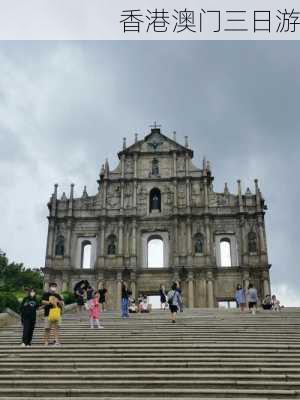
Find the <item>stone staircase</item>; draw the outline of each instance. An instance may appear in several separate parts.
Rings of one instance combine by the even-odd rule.
[[[199,309],[187,310],[178,316],[177,324],[171,324],[169,311],[154,311],[148,315],[131,315],[130,319],[122,320],[117,314],[102,313],[103,330],[90,329],[86,315],[80,322],[74,313],[65,314],[62,327],[62,347],[43,347],[42,342],[42,323],[36,330],[32,348],[20,348],[20,326],[12,326],[0,329],[0,399],[14,400],[18,399],[27,400],[34,398],[46,400],[73,399],[120,399],[124,400],[151,399],[189,399],[193,398],[222,399],[300,399],[300,309],[294,308],[277,313],[261,311],[254,316],[247,313],[242,315],[236,310]]]

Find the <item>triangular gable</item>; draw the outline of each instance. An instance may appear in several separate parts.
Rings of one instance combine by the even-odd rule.
[[[188,151],[193,158],[193,151],[182,145],[173,140],[162,133],[159,128],[155,128],[150,130],[152,131],[142,139],[129,146],[125,149],[118,153],[118,157],[120,158],[122,154],[130,154],[135,152],[150,153],[156,152],[165,151],[166,145],[165,147],[166,142],[169,146],[169,150],[175,150],[180,152],[184,152]]]

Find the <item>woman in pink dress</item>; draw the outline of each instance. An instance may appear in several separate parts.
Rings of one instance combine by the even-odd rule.
[[[96,292],[93,297],[89,304],[89,312],[90,322],[90,326],[93,330],[94,326],[94,323],[100,329],[104,328],[103,327],[100,323],[99,321],[100,315],[99,293],[97,292]]]

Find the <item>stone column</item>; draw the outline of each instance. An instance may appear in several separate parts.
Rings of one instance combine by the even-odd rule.
[[[192,234],[191,223],[191,219],[189,218],[187,218],[187,227],[186,231],[187,237],[187,254],[190,255],[192,254]]]
[[[247,271],[246,270],[243,274],[243,285],[245,290],[248,290],[249,283],[250,281],[249,272]]]
[[[264,231],[263,225],[263,221],[262,216],[259,216],[258,219],[259,238],[260,246],[260,250],[262,254],[265,254],[266,252],[266,247]]]
[[[132,223],[132,256],[136,256],[136,222],[135,219]]]
[[[62,276],[62,290],[63,292],[68,291],[69,287],[69,281],[68,283],[69,278],[68,273],[63,273]]]
[[[49,218],[48,232],[47,244],[46,267],[50,266],[51,265],[47,265],[49,261],[49,263],[53,256],[54,243],[54,239],[55,223],[54,218],[50,217]]]
[[[188,178],[186,181],[186,194],[187,204],[187,208],[189,209],[191,204],[190,193],[191,192],[190,189],[190,181]]]
[[[214,294],[213,281],[213,277],[211,272],[208,272],[207,275],[207,303],[209,308],[214,308]]]
[[[124,183],[122,180],[120,187],[121,185],[121,193],[120,204],[120,208],[121,214],[124,208]]]
[[[49,288],[50,279],[50,275],[47,271],[44,275],[44,282],[43,287],[44,291],[47,291]]]
[[[205,250],[204,250],[206,258],[206,262],[209,264],[210,263],[211,249],[211,241],[210,234],[211,236],[210,230],[210,226],[209,217],[207,216],[205,216],[205,223]]]
[[[204,181],[204,199],[205,213],[209,212],[208,211],[208,202],[209,204],[208,195],[207,182],[207,178],[205,178]]]
[[[135,299],[136,297],[136,274],[135,272],[131,272],[130,277],[131,285],[130,290],[131,288],[133,298]]]
[[[118,254],[122,256],[123,254],[123,225],[124,225],[122,220],[120,220],[119,223],[119,233],[118,237],[119,241],[118,246]]]
[[[177,158],[175,150],[173,153],[173,176],[176,177],[177,173]]]
[[[106,226],[105,221],[101,221],[101,243],[100,250],[100,254],[103,258],[105,255],[105,224]]]
[[[193,308],[194,306],[194,276],[192,271],[188,273],[188,304],[189,308]]]
[[[119,310],[121,306],[121,302],[122,286],[122,272],[117,272],[117,285],[116,302],[116,310]]]
[[[71,244],[72,226],[72,219],[70,218],[68,218],[67,225],[67,230],[66,245],[65,250],[66,248],[65,256],[66,258],[70,258],[71,254]]]
[[[207,293],[206,280],[204,276],[200,281],[200,285],[199,302],[199,306],[202,307],[207,307]]]

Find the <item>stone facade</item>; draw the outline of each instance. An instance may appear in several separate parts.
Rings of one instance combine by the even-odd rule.
[[[216,307],[219,301],[229,301],[233,299],[237,282],[247,286],[250,281],[256,286],[260,297],[270,292],[269,268],[264,218],[266,206],[256,179],[254,194],[248,189],[242,195],[241,182],[237,181],[237,194],[230,193],[226,183],[223,193],[214,192],[213,179],[209,162],[204,159],[202,169],[197,168],[192,162],[193,152],[188,146],[187,138],[184,146],[177,143],[175,132],[173,139],[167,138],[156,125],[142,141],[136,137],[134,144],[128,147],[124,138],[123,149],[118,155],[120,162],[115,170],[110,171],[108,160],[102,167],[98,181],[98,194],[89,197],[85,187],[81,198],[74,198],[74,187],[72,183],[69,198],[63,193],[59,201],[56,184],[49,203],[49,221],[45,269],[45,287],[52,281],[56,281],[62,290],[72,290],[77,280],[88,279],[95,288],[103,284],[108,288],[109,308],[119,309],[122,279],[127,281],[135,296],[140,292],[148,294],[157,294],[162,283],[168,288],[173,280],[179,281],[182,288],[185,304],[190,307]],[[159,238],[163,241],[164,253],[162,268],[148,268],[147,260],[148,242],[153,238]],[[224,266],[221,251],[222,245],[230,248],[230,266]],[[86,246],[90,248],[90,262],[87,269],[83,259]]]

